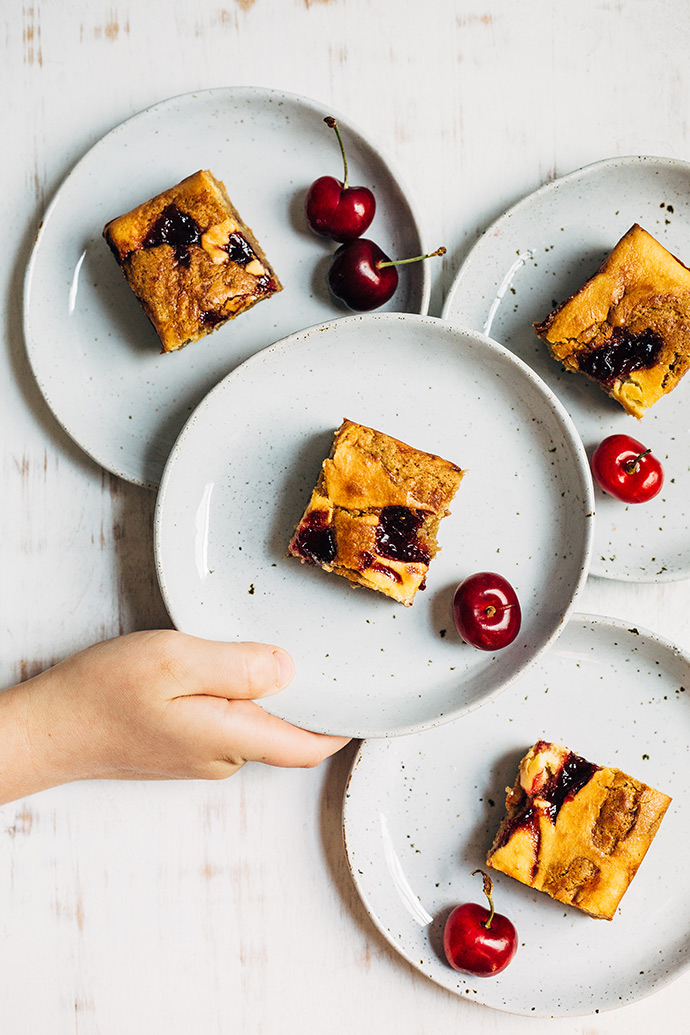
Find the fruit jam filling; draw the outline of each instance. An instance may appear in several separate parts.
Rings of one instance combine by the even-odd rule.
[[[291,548],[306,560],[318,564],[329,564],[335,559],[337,551],[335,536],[333,528],[328,522],[328,514],[324,511],[312,511],[302,521],[293,538]]]
[[[225,320],[227,318],[221,312],[210,310],[206,310],[199,313],[199,319],[202,324],[207,326],[214,327]]]
[[[274,280],[267,275],[262,275],[257,278],[255,289],[257,293],[265,293],[269,291],[276,291],[276,284]]]
[[[402,584],[402,576],[393,569],[388,566],[383,564],[375,558],[375,555],[368,551],[363,551],[360,556],[360,560],[361,564],[359,570],[363,571],[370,570],[384,575],[398,584]]]
[[[376,548],[381,556],[404,562],[429,564],[432,557],[428,547],[419,540],[418,533],[426,515],[425,511],[415,511],[402,506],[387,506],[380,511],[379,520],[376,530]]]
[[[199,226],[193,218],[179,209],[175,204],[171,203],[162,212],[149,231],[142,243],[144,250],[166,244],[174,248],[176,261],[183,267],[188,267],[190,262],[190,255],[189,250],[191,246],[201,244],[201,232]]]
[[[236,232],[230,235],[227,243],[224,247],[232,261],[242,266],[245,266],[256,257],[247,240],[240,233]]]
[[[507,819],[499,834],[494,848],[503,847],[518,830],[524,829],[530,837],[534,850],[533,879],[537,871],[540,839],[539,814],[545,815],[555,824],[557,816],[564,803],[573,798],[585,786],[600,767],[569,751],[558,769],[549,776],[534,798],[525,794],[521,806],[516,813]]]
[[[630,333],[624,327],[616,327],[609,341],[588,353],[578,357],[578,364],[581,371],[607,387],[611,387],[615,381],[639,369],[647,369],[656,363],[663,344],[661,337],[654,331],[649,328],[637,334]]]
[[[549,802],[545,812],[554,823],[561,808],[566,801],[572,799],[585,786],[600,767],[571,752],[567,756],[561,769],[555,773],[541,791],[539,796]]]

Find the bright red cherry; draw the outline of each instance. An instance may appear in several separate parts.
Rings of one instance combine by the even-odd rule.
[[[607,437],[599,444],[592,457],[592,472],[597,483],[605,492],[626,503],[641,503],[649,501],[659,493],[663,485],[664,477],[663,467],[658,459],[641,443],[627,435],[618,434]]]
[[[511,921],[505,916],[495,913],[492,898],[492,882],[490,877],[481,870],[474,870],[473,874],[482,873],[485,893],[489,902],[490,909],[475,903],[466,903],[455,908],[448,917],[444,930],[443,944],[446,957],[449,963],[455,970],[481,977],[486,977],[500,974],[509,964],[517,952],[517,932]]]
[[[469,577],[457,587],[453,600],[453,617],[457,631],[464,640],[481,650],[494,651],[509,645],[517,637],[521,624],[521,609],[515,590],[505,578],[495,572],[480,572]]]
[[[345,150],[336,120],[330,116],[323,120],[335,130],[342,154],[344,173],[343,182],[331,176],[321,176],[310,187],[305,200],[305,212],[308,224],[313,231],[319,235],[329,237],[339,242],[345,242],[358,238],[370,225],[376,212],[376,200],[371,190],[362,186],[349,186],[348,181],[348,170]]]
[[[342,245],[334,253],[327,275],[328,284],[334,296],[354,311],[367,311],[380,307],[393,296],[398,284],[397,266],[445,254],[446,249],[442,247],[430,254],[402,260],[391,260],[371,239],[359,238]]]

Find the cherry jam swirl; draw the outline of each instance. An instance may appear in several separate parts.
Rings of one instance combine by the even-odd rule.
[[[376,530],[376,546],[378,554],[383,557],[404,562],[429,564],[432,557],[428,547],[419,540],[418,533],[426,515],[425,511],[415,511],[402,506],[389,506],[381,509]]]
[[[226,320],[227,316],[218,311],[210,310],[202,310],[199,314],[199,319],[200,323],[206,326],[213,327]]]
[[[605,344],[578,358],[578,365],[580,370],[606,387],[611,387],[615,381],[638,369],[646,369],[654,365],[657,361],[663,345],[660,335],[648,328],[637,334],[631,333],[622,327],[615,327],[610,338]]]
[[[539,814],[545,814],[554,824],[561,808],[565,802],[572,799],[585,786],[600,767],[573,753],[569,752],[560,768],[550,778],[538,794],[539,800],[545,802],[545,808],[535,807],[533,798],[526,797],[522,807],[518,812],[507,820],[500,833],[495,848],[503,847],[519,829],[523,829],[527,831],[534,848],[534,859],[532,877],[537,873],[540,842]]]
[[[554,824],[558,813],[565,802],[572,799],[589,781],[593,775],[600,767],[571,752],[567,756],[560,770],[553,775],[539,796],[548,802],[547,813]]]
[[[235,232],[230,235],[227,243],[224,247],[228,254],[230,260],[244,267],[255,258],[255,254],[246,239],[239,233]]]
[[[256,283],[255,288],[256,294],[264,294],[276,291],[276,284],[274,280],[266,274],[265,274],[258,277]]]
[[[323,511],[313,511],[304,518],[296,532],[290,545],[291,550],[297,553],[306,560],[318,564],[329,564],[335,559],[337,548],[334,530],[328,523],[328,514]]]
[[[201,232],[199,226],[193,218],[179,209],[175,204],[171,202],[161,213],[142,242],[142,248],[147,249],[166,244],[173,247],[177,263],[184,267],[188,267],[190,263],[190,247],[201,243]]]
[[[368,551],[362,551],[359,557],[359,570],[364,571],[368,570],[382,574],[394,582],[401,584],[403,580],[401,575],[393,569],[377,560],[374,554]]]

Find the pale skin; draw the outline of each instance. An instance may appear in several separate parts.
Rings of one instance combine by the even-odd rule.
[[[304,731],[268,713],[255,701],[284,689],[295,675],[292,657],[279,647],[257,643],[224,643],[200,639],[170,630],[136,632],[92,646],[31,679],[0,692],[0,804],[64,783],[92,779],[221,779],[235,774],[248,760],[284,767],[313,767],[347,743],[347,739]]]

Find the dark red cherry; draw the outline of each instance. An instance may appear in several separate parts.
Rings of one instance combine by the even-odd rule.
[[[480,572],[469,577],[457,587],[453,600],[453,615],[456,628],[461,637],[467,642],[481,650],[494,651],[509,645],[516,637],[521,627],[521,609],[515,590],[505,578],[495,572]]]
[[[446,249],[442,247],[430,254],[402,260],[391,260],[374,241],[364,238],[359,238],[342,245],[334,254],[328,270],[327,281],[334,296],[354,311],[368,311],[379,307],[390,299],[398,286],[397,266],[445,254]]]
[[[361,186],[350,186],[348,182],[348,167],[343,142],[335,119],[329,115],[324,121],[335,130],[340,146],[343,161],[344,173],[343,182],[331,176],[322,176],[315,181],[308,190],[305,202],[305,213],[308,224],[315,233],[328,237],[342,243],[358,238],[370,225],[375,215],[376,205],[375,197],[369,188]]]
[[[481,870],[476,870],[472,873],[482,873],[484,880],[484,890],[489,902],[490,909],[475,903],[466,903],[455,908],[446,921],[443,940],[445,954],[450,966],[459,971],[482,977],[497,975],[507,967],[514,957],[517,950],[517,932],[511,921],[503,915],[495,913],[491,896],[492,884],[490,877]]]
[[[335,296],[351,309],[358,311],[366,311],[374,309],[382,305],[391,298],[397,288],[399,279],[397,270],[379,246],[369,239],[359,238],[338,248],[334,254],[330,264],[327,276],[328,285]]]

